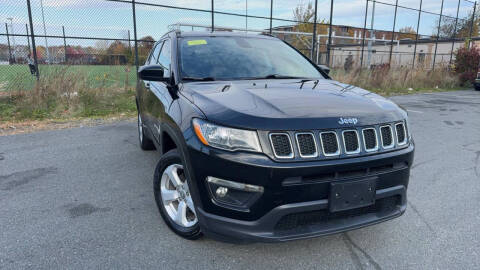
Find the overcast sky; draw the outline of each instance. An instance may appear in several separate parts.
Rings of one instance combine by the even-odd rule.
[[[62,30],[61,26],[65,26],[66,34],[72,36],[88,36],[114,38],[127,38],[127,30],[130,30],[133,39],[133,24],[131,8],[131,4],[106,1],[102,0],[43,0],[44,4],[46,30],[48,35],[62,35]],[[137,5],[137,21],[138,37],[150,35],[157,39],[167,30],[168,25],[179,22],[211,25],[211,14],[206,12],[179,10],[168,8]],[[335,0],[333,24],[363,27],[365,16],[365,8],[366,0]],[[270,0],[215,0],[215,10],[220,11],[270,17]],[[13,18],[15,32],[24,34],[28,16],[26,5],[26,0],[0,0],[0,33],[6,33],[4,24],[8,18]],[[391,30],[393,25],[394,7],[376,3],[374,29]],[[136,0],[141,2],[209,10],[211,6],[211,0]],[[308,3],[308,0],[274,0],[273,13],[274,18],[293,19],[293,9],[300,3]],[[396,30],[408,26],[417,28],[418,12],[413,10],[399,8],[397,17]],[[221,26],[242,28],[246,26],[245,18],[241,17],[215,14],[215,24]],[[438,16],[424,12],[421,17],[419,33],[423,35],[432,35]],[[43,34],[40,0],[31,0],[34,24],[36,34]],[[320,19],[329,20],[330,0],[318,0],[318,15]],[[423,10],[439,14],[441,0],[423,0]],[[269,20],[248,18],[248,29],[265,29],[269,27]],[[445,0],[444,15],[456,16],[458,0]],[[464,0],[460,0],[460,17],[466,17],[474,4]],[[420,0],[398,0],[400,5],[410,8],[420,8]],[[64,44],[62,39],[49,39],[49,44]],[[287,25],[292,23],[273,20],[273,26]],[[370,3],[367,27],[371,27],[371,12],[372,3]],[[86,44],[85,41],[69,40],[69,44]],[[26,43],[26,39],[17,37],[16,43]],[[382,0],[382,2],[395,4],[395,0]],[[0,43],[6,43],[6,38],[0,35]],[[42,45],[45,41],[36,41]]]

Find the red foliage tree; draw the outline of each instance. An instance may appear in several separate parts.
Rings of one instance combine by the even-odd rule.
[[[470,48],[465,47],[459,48],[455,54],[456,57],[455,62],[455,70],[459,77],[461,84],[463,85],[468,82],[472,83],[474,82],[479,68],[480,62],[480,51],[477,47],[473,46]]]

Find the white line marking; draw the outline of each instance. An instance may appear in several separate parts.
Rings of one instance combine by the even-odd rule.
[[[419,111],[418,111],[407,109],[407,111],[415,113],[422,113],[423,115],[423,112]]]

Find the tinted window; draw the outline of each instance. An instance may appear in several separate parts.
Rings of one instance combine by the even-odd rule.
[[[171,54],[170,45],[170,41],[168,40],[166,41],[165,41],[159,57],[157,63],[158,64],[164,67],[164,77],[169,77],[170,75]]]
[[[182,77],[192,77],[197,78],[212,77],[216,79],[226,79],[259,78],[274,74],[281,76],[301,77],[312,78],[324,78],[318,70],[299,53],[280,40],[251,37],[190,37],[180,39],[180,65]]]

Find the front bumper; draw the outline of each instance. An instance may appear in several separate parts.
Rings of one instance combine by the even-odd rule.
[[[259,219],[254,221],[242,221],[210,214],[201,209],[197,213],[198,217],[201,222],[202,229],[206,235],[218,239],[228,241],[234,239],[246,242],[254,241],[269,242],[288,241],[332,234],[359,228],[385,221],[400,216],[405,212],[406,206],[406,188],[401,186],[376,191],[376,203],[389,198],[394,198],[394,204],[386,203],[379,207],[374,207],[364,211],[356,209],[346,211],[333,216],[328,213],[328,200],[322,200],[284,205],[275,208]]]
[[[299,239],[325,235],[358,228],[388,220],[402,215],[406,208],[406,192],[408,185],[410,167],[413,162],[414,147],[413,142],[406,148],[377,155],[309,162],[277,163],[263,155],[244,153],[231,153],[206,147],[196,143],[190,144],[188,148],[193,171],[192,175],[198,190],[200,203],[197,203],[197,216],[203,232],[208,236],[223,240],[272,242]],[[375,204],[371,206],[333,213],[329,212],[329,200],[330,182],[359,180],[357,179],[375,179],[376,185]],[[220,205],[213,200],[205,180],[208,175],[242,183],[264,186],[265,191],[247,211],[240,211]]]

